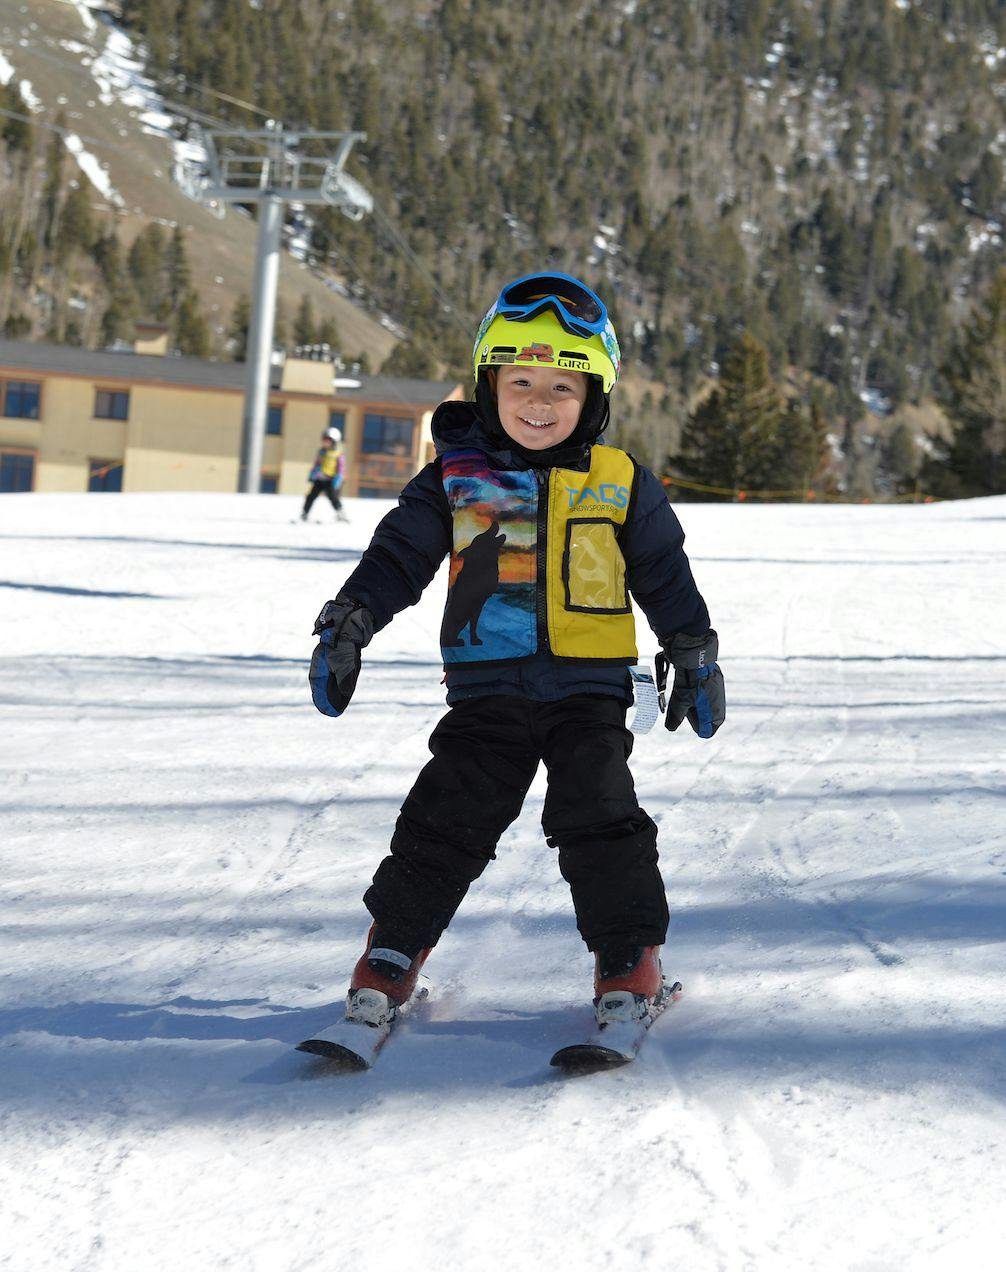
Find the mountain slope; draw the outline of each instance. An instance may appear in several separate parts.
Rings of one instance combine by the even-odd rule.
[[[456,327],[406,264],[386,252],[371,221],[335,235],[361,278],[418,338],[460,360],[471,328],[496,280],[545,261],[596,277],[614,298],[629,359],[689,388],[723,353],[740,323],[770,345],[778,366],[790,362],[833,383],[841,411],[863,410],[859,395],[870,387],[892,404],[926,395],[962,301],[989,276],[1001,250],[1006,20],[996,0],[900,0],[865,7],[848,0],[764,0],[744,5],[668,0],[542,4],[501,14],[484,0],[416,4],[359,0],[337,8],[314,0],[265,0],[251,8],[234,0],[125,0],[124,21],[147,38],[153,67],[258,103],[295,123],[362,127],[370,137],[356,168],[404,231],[419,261],[466,320]],[[315,246],[328,251],[330,216],[320,219]],[[197,34],[207,19],[216,25],[212,43]]]
[[[151,87],[138,93],[135,80],[143,68],[129,42],[103,12],[52,0],[0,0],[0,51],[14,70],[14,82],[30,81],[37,121],[55,123],[62,110],[67,127],[95,140],[79,143],[87,158],[81,169],[98,182],[93,205],[100,221],[103,213],[113,217],[125,247],[150,222],[183,226],[191,271],[204,309],[221,345],[239,294],[251,291],[257,228],[248,215],[235,209],[222,222],[183,194],[171,179],[173,145],[167,127],[173,119],[155,116],[158,91]],[[352,357],[366,349],[375,368],[397,343],[390,331],[372,316],[324,283],[288,252],[283,253],[279,296],[291,320],[305,295],[311,298],[317,319],[334,318],[344,351]],[[39,128],[37,145],[46,149],[51,136]]]

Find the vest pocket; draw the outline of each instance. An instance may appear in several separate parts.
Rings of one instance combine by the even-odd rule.
[[[631,612],[625,577],[625,564],[617,542],[614,522],[604,518],[569,519],[566,524],[566,537],[562,563],[562,573],[565,595],[565,607],[568,611],[615,614],[626,614]]]

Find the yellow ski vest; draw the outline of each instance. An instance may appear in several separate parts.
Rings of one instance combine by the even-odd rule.
[[[329,479],[334,477],[337,471],[339,459],[342,449],[339,445],[330,449],[319,451],[319,468],[324,478]]]
[[[491,469],[484,453],[476,450],[447,451],[442,458],[444,486],[453,519],[453,545],[448,595],[440,638],[445,666],[513,662],[547,649],[559,660],[626,665],[637,662],[635,627],[618,536],[632,508],[637,468],[629,455],[612,447],[593,446],[589,472],[558,468],[545,471]]]
[[[548,635],[551,650],[557,657],[635,663],[637,656],[634,621],[626,580],[626,566],[617,539],[630,509],[635,479],[635,464],[625,452],[606,446],[592,447],[591,465],[588,473],[556,468],[549,472],[549,485],[546,572]]]

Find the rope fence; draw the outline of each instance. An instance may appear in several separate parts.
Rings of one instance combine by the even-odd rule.
[[[836,495],[809,488],[770,491],[720,487],[691,481],[671,475],[665,475],[660,479],[665,487],[676,487],[696,492],[728,496],[738,503],[753,500],[771,501],[775,500],[834,503],[884,504],[893,503],[928,503],[940,502],[935,496],[925,494],[918,488],[912,493],[879,498],[875,497],[856,498],[845,495]]]

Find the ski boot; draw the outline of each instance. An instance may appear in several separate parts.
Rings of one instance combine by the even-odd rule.
[[[601,947],[595,954],[594,1004],[597,1023],[602,1027],[612,1023],[644,1022],[653,1009],[662,1005],[666,990],[659,955],[660,947],[611,943]]]
[[[390,935],[377,929],[375,923],[368,933],[367,948],[357,963],[353,973],[347,999],[346,1020],[377,1028],[393,1022],[398,1009],[410,999],[415,989],[420,971],[431,949],[423,949],[413,956],[398,951]]]
[[[428,992],[425,986],[415,991],[419,972],[430,950],[425,948],[412,957],[395,949],[395,939],[372,925],[368,935],[367,946],[352,975],[344,1018],[297,1045],[298,1050],[323,1057],[345,1072],[357,1072],[371,1068],[394,1026],[398,1013],[413,997],[421,1000]]]
[[[561,1047],[552,1057],[550,1064],[566,1074],[587,1074],[629,1063],[635,1059],[651,1025],[664,1009],[681,996],[682,988],[679,982],[670,983],[664,980],[659,955],[660,947],[610,942],[595,952],[595,1006],[596,1030],[586,1041]]]

